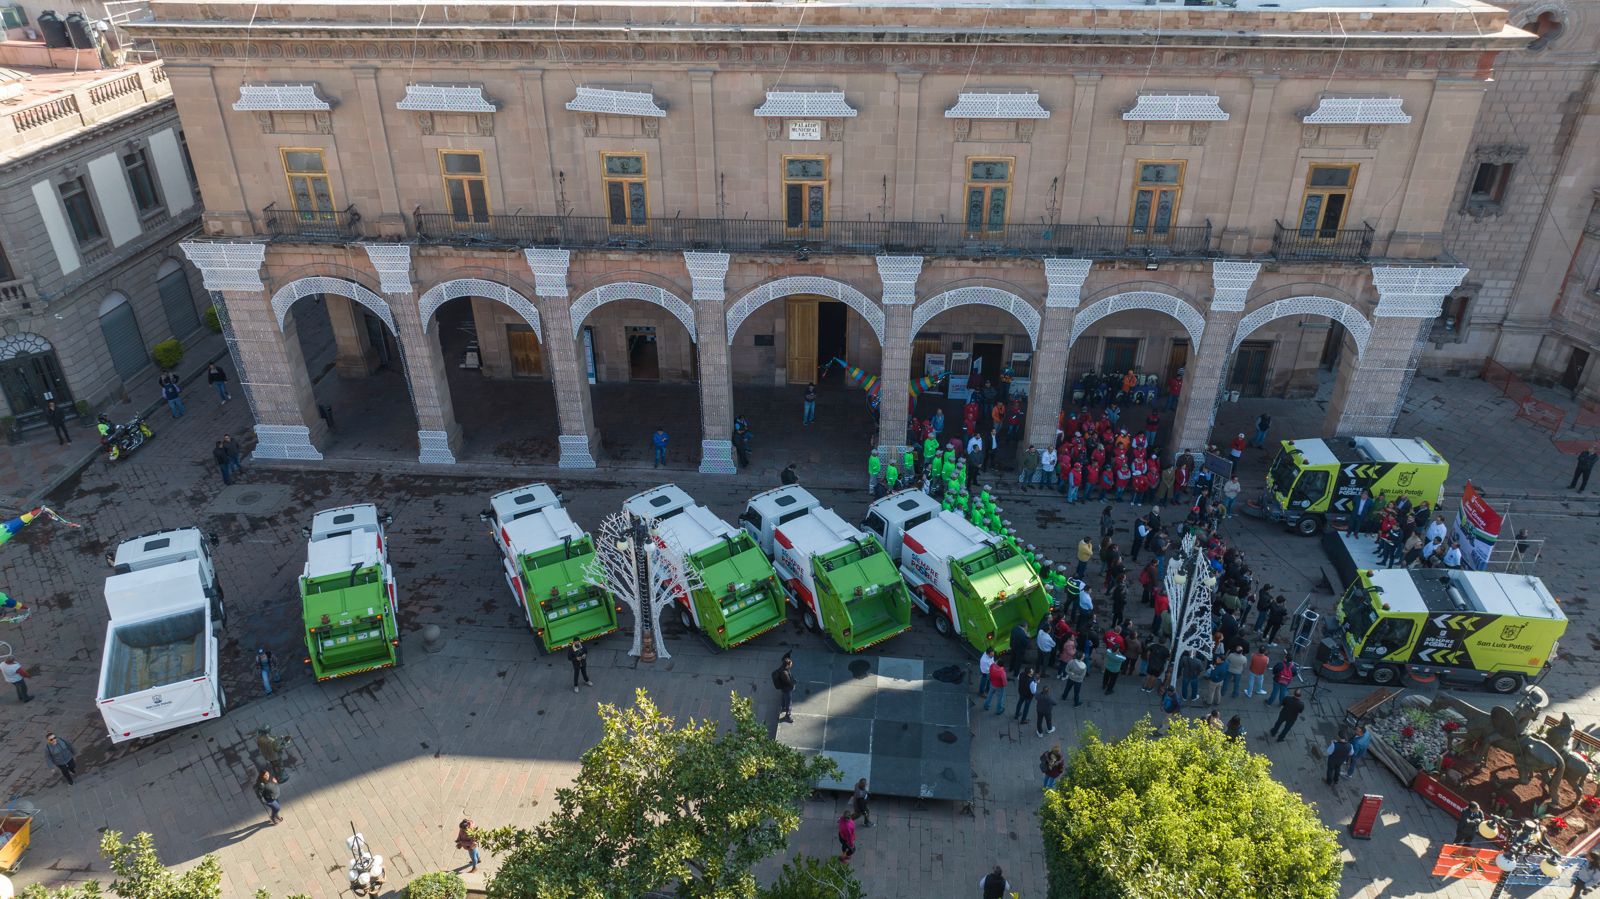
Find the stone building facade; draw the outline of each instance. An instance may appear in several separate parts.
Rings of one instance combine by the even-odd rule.
[[[161,62],[90,71],[6,70],[0,74],[0,93],[10,88],[14,102],[0,109],[0,329],[0,413],[21,427],[45,427],[44,406],[52,398],[69,410],[78,403],[94,406],[121,395],[129,384],[152,370],[151,345],[172,337],[184,342],[203,334],[204,292],[196,269],[186,264],[176,243],[199,230],[200,206],[196,181],[185,150],[183,131]]]
[[[1486,358],[1549,383],[1554,381],[1590,399],[1600,399],[1600,365],[1590,364],[1600,351],[1600,255],[1595,248],[1596,191],[1600,184],[1600,24],[1600,1],[1507,3],[1512,22],[1537,37],[1528,47],[1500,57],[1459,176],[1446,227],[1446,247],[1459,258],[1470,260],[1472,274],[1445,302],[1424,357],[1425,368],[1475,373]]]
[[[1173,448],[1203,443],[1222,393],[1308,391],[1320,360],[1340,356],[1327,432],[1387,433],[1441,304],[1468,272],[1443,246],[1457,179],[1497,56],[1532,41],[1498,8],[1468,1],[1416,8],[1366,4],[1336,17],[1295,4],[947,6],[764,4],[564,7],[558,29],[540,5],[484,3],[415,6],[285,3],[261,7],[158,0],[144,33],[162,48],[206,199],[205,237],[185,246],[225,305],[267,454],[316,459],[324,437],[289,309],[303,297],[326,297],[344,373],[368,370],[383,351],[403,357],[423,460],[452,461],[461,447],[435,321],[443,303],[468,298],[485,375],[548,377],[556,391],[563,465],[592,465],[598,443],[588,383],[639,378],[695,380],[700,396],[705,470],[727,470],[733,384],[803,383],[834,355],[882,377],[881,445],[903,442],[908,384],[934,360],[1026,374],[1031,440],[1048,439],[1072,377],[1088,368],[1135,369],[1160,379],[1184,369]]]

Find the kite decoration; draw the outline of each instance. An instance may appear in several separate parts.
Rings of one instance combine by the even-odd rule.
[[[843,371],[847,382],[852,387],[859,387],[867,392],[869,405],[876,408],[882,384],[878,375],[868,373],[858,367],[851,366],[843,359],[836,357],[821,367],[823,376],[835,364]],[[929,375],[913,380],[909,385],[909,407],[914,410],[917,398],[924,392],[934,388],[950,377],[949,371],[936,375]]]
[[[64,519],[48,507],[40,506],[0,524],[0,545],[3,545],[29,524],[41,517],[47,517],[71,528],[78,528],[80,525]],[[0,590],[0,623],[19,623],[32,615],[32,608]]]

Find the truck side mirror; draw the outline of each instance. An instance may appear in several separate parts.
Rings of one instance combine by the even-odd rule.
[[[217,547],[220,543],[220,538],[214,533],[206,535],[210,546]]]
[[[564,504],[564,494],[560,492],[556,492],[555,497],[558,503]]]
[[[481,522],[488,523],[491,521],[491,510],[485,509],[479,513],[478,517]]]
[[[107,567],[115,568],[114,553],[115,552],[109,551],[104,556]]]
[[[393,518],[392,514],[384,514],[381,519],[381,523],[386,527],[392,525]]]
[[[312,534],[310,527],[302,527],[300,530],[302,537],[306,539],[310,539]]]

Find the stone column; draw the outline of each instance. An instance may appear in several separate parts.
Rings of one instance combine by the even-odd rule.
[[[387,238],[405,238],[407,217],[401,207],[390,147],[385,128],[384,108],[378,87],[376,66],[358,66],[350,69],[355,79],[361,108],[360,114],[369,153],[368,160],[377,179],[380,207],[375,214],[367,213],[377,226],[380,236]]]
[[[361,313],[350,299],[341,295],[325,294],[324,298],[336,345],[335,371],[342,377],[355,378],[366,378],[378,369],[380,356],[372,345]]]
[[[1048,287],[1038,341],[1034,351],[1026,420],[1026,441],[1029,446],[1054,445],[1059,413],[1063,406],[1072,323],[1081,300],[1082,287],[1092,266],[1092,259],[1046,258],[1043,263]]]
[[[1463,267],[1426,266],[1420,267],[1373,266],[1373,281],[1379,297],[1367,342],[1354,365],[1342,363],[1324,428],[1335,436],[1383,436],[1392,432],[1411,382],[1428,328],[1441,311],[1443,299],[1460,284],[1469,270]]]
[[[700,407],[702,429],[702,456],[699,471],[708,474],[735,474],[732,439],[734,414],[731,380],[730,339],[727,333],[725,301],[725,281],[730,259],[729,254],[712,252],[684,252],[684,261],[692,282],[692,298],[696,324],[694,337],[698,358]]]
[[[919,130],[920,92],[921,72],[897,71],[896,121],[894,135],[896,158],[907,161],[916,159]],[[892,218],[901,221],[915,221],[916,177],[916,165],[894,166],[894,186]]]
[[[315,400],[292,314],[286,314],[281,328],[259,273],[264,260],[265,244],[190,241],[180,244],[190,262],[202,272],[204,287],[222,301],[224,334],[233,357],[239,385],[251,407],[258,442],[253,457],[264,459],[322,460],[319,446],[326,444],[327,427],[317,413]]]
[[[379,280],[381,290],[394,315],[402,358],[418,426],[419,463],[454,464],[461,447],[461,430],[454,416],[445,367],[437,332],[429,334],[421,317],[411,271],[411,246],[407,244],[362,244]]]
[[[1217,406],[1225,386],[1233,348],[1233,342],[1249,291],[1261,268],[1260,263],[1233,261],[1215,261],[1213,265],[1213,295],[1205,320],[1204,330],[1186,368],[1183,388],[1173,426],[1169,454],[1175,455],[1185,450],[1199,452],[1209,443]]]
[[[559,427],[559,468],[594,468],[599,435],[594,423],[585,363],[581,352],[578,323],[573,322],[567,276],[571,251],[562,249],[524,249],[526,261],[533,273],[548,369],[555,388]]]
[[[905,446],[908,418],[911,345],[915,335],[911,331],[911,314],[916,300],[915,289],[923,264],[923,256],[877,256],[876,261],[882,285],[882,302],[885,313],[885,322],[879,397],[878,451],[897,458]]]

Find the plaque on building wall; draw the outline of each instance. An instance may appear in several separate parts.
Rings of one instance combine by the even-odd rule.
[[[799,141],[819,141],[823,139],[823,126],[821,120],[809,119],[805,120],[787,120],[788,139]]]

